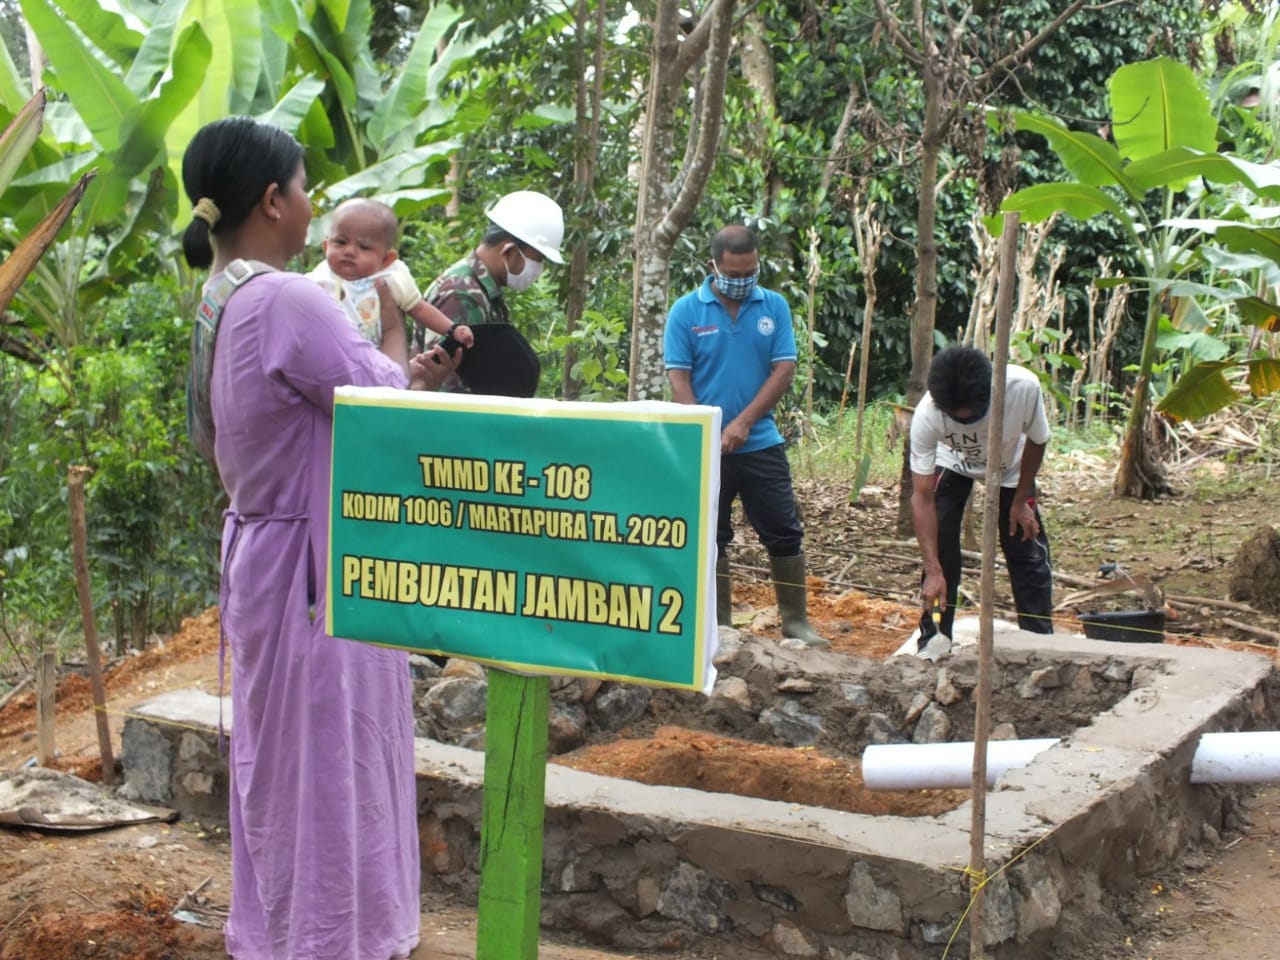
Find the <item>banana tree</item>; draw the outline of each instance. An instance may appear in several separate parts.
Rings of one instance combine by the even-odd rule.
[[[70,237],[59,246],[56,258],[41,266],[24,306],[34,330],[64,348],[83,341],[93,305],[136,275],[160,268],[184,272],[170,236],[188,213],[179,185],[181,155],[197,128],[230,113],[250,113],[291,131],[307,146],[312,178],[322,202],[374,190],[403,216],[439,200],[446,192],[430,185],[441,180],[453,145],[448,126],[455,110],[446,97],[449,72],[491,38],[452,39],[459,12],[441,5],[427,13],[401,68],[388,77],[378,76],[368,46],[371,0],[332,0],[263,4],[255,0],[167,0],[157,5],[106,6],[94,0],[22,0],[22,10],[48,61],[44,77],[61,96],[51,107],[48,128],[0,205],[0,214],[21,230],[51,210],[66,187],[93,167],[104,172],[88,189]],[[25,86],[7,56],[0,59],[0,107]]]
[[[1224,275],[1240,278],[1235,290],[1216,286],[1180,284],[1172,290],[1183,313],[1193,318],[1191,326],[1204,328],[1206,333],[1173,332],[1169,339],[1184,343],[1187,337],[1204,337],[1212,328],[1198,302],[1205,302],[1221,308],[1231,320],[1265,333],[1280,333],[1280,306],[1273,302],[1280,287],[1280,229],[1268,224],[1244,223],[1234,220],[1208,220],[1189,223],[1215,237],[1216,243],[1204,243],[1198,253],[1208,267]],[[1248,396],[1256,400],[1280,391],[1280,359],[1254,348],[1252,335],[1243,350],[1232,356],[1225,345],[1214,355],[1204,356],[1182,374],[1156,406],[1159,412],[1173,421],[1195,420],[1240,401],[1242,394],[1233,383],[1243,373]],[[1280,207],[1254,208],[1254,216],[1280,217]],[[1271,292],[1271,300],[1256,294],[1256,289]]]
[[[1151,383],[1156,357],[1161,318],[1174,314],[1177,283],[1203,264],[1196,253],[1208,234],[1193,217],[1209,195],[1197,186],[1202,182],[1246,190],[1257,197],[1280,198],[1280,172],[1217,151],[1217,125],[1208,98],[1190,69],[1166,57],[1121,67],[1110,79],[1111,117],[1109,127],[1114,143],[1096,134],[1071,130],[1053,118],[1026,111],[1013,111],[1015,129],[1041,135],[1049,142],[1073,179],[1030,187],[1010,195],[1000,210],[1020,212],[1023,220],[1035,223],[1059,212],[1081,219],[1107,215],[1119,223],[1142,267],[1142,275],[1124,280],[1148,288],[1148,305],[1136,380],[1114,487],[1119,495],[1148,498],[1167,489],[1165,469],[1153,453],[1147,432],[1151,402]]]
[[[15,320],[7,311],[9,304],[74,210],[93,179],[94,172],[85,174],[37,224],[22,238],[0,265],[0,350],[30,360],[38,359],[33,346],[22,334]],[[46,104],[46,93],[42,88],[21,108],[0,137],[0,195],[4,194],[15,172],[38,138],[42,126]]]
[[[251,102],[252,113],[294,133],[307,149],[307,166],[317,202],[328,205],[359,193],[375,192],[403,218],[449,196],[441,185],[457,143],[452,139],[452,125],[459,103],[449,97],[448,80],[477,51],[498,41],[496,35],[460,35],[461,11],[446,4],[431,4],[399,66],[388,74],[381,73],[368,46],[373,7],[369,0],[316,0],[306,4],[246,4],[261,11],[261,37],[271,54],[264,56],[257,100]]]
[[[64,349],[84,341],[88,317],[99,300],[135,275],[141,255],[152,247],[148,239],[169,226],[163,214],[166,199],[176,192],[163,175],[165,156],[164,135],[172,121],[200,89],[213,53],[208,38],[197,24],[180,25],[172,4],[166,4],[150,23],[87,0],[23,0],[23,13],[49,61],[43,75],[59,100],[51,104],[45,132],[0,203],[0,210],[17,231],[51,211],[68,185],[95,168],[102,173],[89,184],[66,239],[58,244],[55,256],[36,267],[35,282],[21,297],[31,332]],[[7,74],[0,88],[7,97],[24,85],[7,62]]]

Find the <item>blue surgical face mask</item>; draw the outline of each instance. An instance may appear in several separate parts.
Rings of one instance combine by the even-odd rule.
[[[749,276],[736,278],[726,277],[713,267],[717,289],[726,297],[733,300],[744,300],[749,296],[756,286],[759,274],[758,270]]]

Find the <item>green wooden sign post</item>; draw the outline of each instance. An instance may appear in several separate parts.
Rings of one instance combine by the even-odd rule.
[[[550,675],[584,676],[707,691],[714,680],[714,574],[720,426],[718,409],[662,403],[589,404],[341,387],[335,394],[326,621],[330,635],[483,662],[489,669],[477,958],[481,960],[530,960],[537,957]]]
[[[549,678],[519,676],[496,668],[488,671],[484,789],[482,814],[481,861],[476,960],[533,960],[537,958],[544,820],[549,698]]]

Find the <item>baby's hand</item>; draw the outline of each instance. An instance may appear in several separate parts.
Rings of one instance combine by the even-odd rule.
[[[474,344],[475,340],[474,335],[470,327],[464,324],[454,324],[450,334],[465,348],[471,348]]]

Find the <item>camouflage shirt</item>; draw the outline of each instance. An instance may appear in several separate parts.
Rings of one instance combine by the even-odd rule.
[[[471,326],[494,323],[510,323],[509,311],[499,286],[475,252],[452,266],[433,282],[424,295],[425,301],[437,308],[454,322]],[[417,351],[423,350],[428,331],[419,326],[415,331],[414,346]]]

